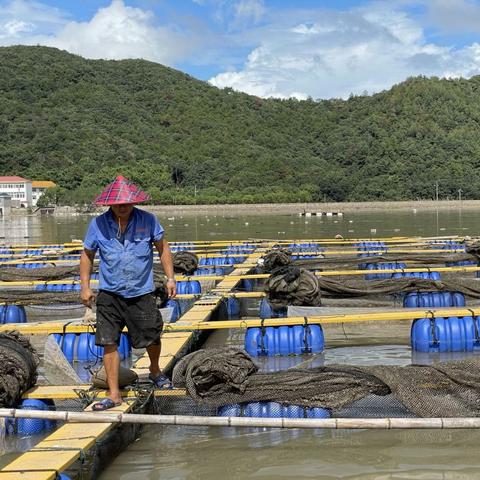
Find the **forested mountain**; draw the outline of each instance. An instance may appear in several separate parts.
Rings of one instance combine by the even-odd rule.
[[[395,199],[433,198],[437,180],[441,196],[456,197],[460,188],[464,198],[477,198],[480,190],[480,78],[450,80],[411,78],[387,91],[371,96],[355,96],[346,101],[336,99],[313,101],[263,99],[227,89],[220,90],[175,70],[143,60],[104,61],[90,60],[51,48],[18,46],[0,48],[0,175],[20,175],[33,179],[52,180],[68,191],[62,195],[65,202],[88,200],[119,173],[127,176],[148,190],[156,203],[217,203]]]

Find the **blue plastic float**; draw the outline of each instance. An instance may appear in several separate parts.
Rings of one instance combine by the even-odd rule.
[[[318,353],[323,351],[324,345],[324,338],[323,331],[320,325],[297,325],[293,326],[265,327],[256,327],[248,328],[245,335],[245,349],[251,356],[294,355],[298,355],[308,353]]]
[[[472,351],[480,349],[480,341],[479,332],[480,328],[479,317],[465,316],[467,317],[437,317],[416,319],[412,324],[411,333],[411,340],[412,350],[423,352],[449,352]]]
[[[406,269],[406,263],[386,263],[382,262],[377,264],[373,263],[369,263],[363,264],[361,269],[370,270],[381,270],[402,269]],[[392,278],[393,273],[373,273],[365,275],[365,279],[370,280],[377,279],[381,279]]]
[[[412,292],[405,295],[403,302],[403,307],[410,308],[439,307],[465,307],[465,296],[459,292]]]
[[[224,417],[242,417],[265,418],[330,418],[331,415],[329,409],[317,408],[311,408],[294,405],[283,405],[276,402],[252,402],[247,403],[227,405],[219,408],[218,415]]]
[[[18,435],[28,436],[51,430],[56,427],[56,422],[52,420],[40,419],[16,418],[6,418],[6,430],[7,434],[20,434]],[[24,399],[15,407],[20,409],[37,410],[55,410],[55,403],[50,399]]]
[[[0,324],[21,323],[27,323],[27,318],[24,306],[10,305],[0,305]]]
[[[417,278],[435,280],[440,280],[441,276],[439,272],[432,271],[429,271],[425,272],[397,272],[392,275],[392,278],[402,278],[406,277]]]
[[[181,281],[177,282],[177,293],[180,294],[200,294],[201,292],[201,285],[199,281],[195,280],[189,280],[185,281]]]
[[[95,346],[95,334],[89,333],[66,333],[65,335],[59,334],[53,334],[54,338],[69,362],[78,361],[94,361],[103,358],[104,351],[103,347]],[[131,354],[131,343],[128,334],[122,333],[120,339],[118,350],[121,360],[128,358]]]
[[[165,304],[165,308],[172,308],[172,312],[170,320],[170,323],[174,323],[180,318],[181,314],[181,308],[178,300],[173,299],[169,299]]]
[[[259,316],[261,319],[270,318],[283,318],[287,316],[287,308],[285,307],[278,309],[273,309],[271,305],[266,298],[262,298],[259,309]]]

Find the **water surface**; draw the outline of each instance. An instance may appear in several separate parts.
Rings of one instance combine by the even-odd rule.
[[[379,480],[410,479],[415,480],[476,479],[480,477],[479,431],[437,431],[427,430],[381,431],[231,430],[212,427],[147,427],[140,438],[124,451],[101,476],[101,480],[178,479],[310,479],[352,479]],[[338,217],[301,217],[297,215],[243,216],[228,215],[176,216],[160,218],[170,241],[266,238],[280,239],[329,238],[341,233],[345,238],[397,236],[479,235],[479,212],[472,210],[448,210],[417,212],[410,210],[402,212],[357,212]],[[23,244],[46,243],[61,243],[82,238],[91,217],[41,217],[34,216],[0,221],[0,241]],[[412,361],[409,346],[399,345],[393,336],[385,345],[373,346],[366,344],[326,350],[323,363],[385,364],[406,365]]]

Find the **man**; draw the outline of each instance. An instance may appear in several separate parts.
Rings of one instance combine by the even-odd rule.
[[[88,228],[80,261],[81,297],[83,303],[90,307],[96,300],[97,308],[97,325],[95,343],[104,347],[104,364],[110,396],[93,405],[93,410],[105,410],[120,405],[122,401],[119,389],[119,375],[120,359],[117,349],[123,327],[127,327],[134,348],[146,348],[151,362],[149,378],[157,388],[171,388],[171,381],[160,371],[159,362],[161,347],[160,339],[163,323],[153,295],[154,288],[153,275],[153,245],[158,251],[163,268],[167,277],[167,292],[170,297],[176,296],[176,292],[171,251],[163,235],[164,231],[154,215],[134,207],[134,205],[149,200],[149,196],[124,177],[118,176],[95,200],[93,204],[111,206],[108,211],[92,220]],[[90,287],[90,279],[95,255],[98,250],[100,259],[99,293],[96,299]]]

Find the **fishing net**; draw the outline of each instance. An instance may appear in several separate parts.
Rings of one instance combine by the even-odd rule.
[[[315,306],[320,305],[321,301],[320,290],[318,280],[312,272],[292,266],[286,266],[275,269],[267,281],[265,287],[265,291],[269,301],[273,308],[278,308],[290,305],[306,305]]]
[[[18,401],[24,392],[35,384],[37,377],[37,368],[39,364],[39,358],[35,350],[26,337],[14,331],[0,333],[0,405],[2,408],[14,406]]]
[[[269,251],[262,259],[262,263],[263,271],[267,272],[271,272],[277,268],[288,265],[293,261],[291,260],[292,252],[287,249],[278,248]]]
[[[79,265],[74,266],[58,266],[34,268],[33,269],[25,268],[0,268],[0,281],[8,282],[9,281],[29,281],[36,280],[40,281],[59,280],[71,277],[79,274]]]
[[[267,280],[264,289],[268,300],[274,309],[290,305],[307,306],[319,306],[321,296],[342,297],[353,297],[391,295],[413,292],[427,292],[442,291],[459,292],[472,298],[480,299],[480,283],[475,279],[460,279],[434,280],[411,277],[391,278],[372,280],[365,280],[360,278],[350,279],[335,279],[331,277],[316,276],[307,270],[291,265],[275,269]]]
[[[300,259],[292,261],[293,265],[304,268],[317,269],[327,266],[332,269],[343,267],[347,268],[352,267],[357,268],[358,265],[368,263],[375,264],[383,262],[408,262],[410,267],[430,265],[439,265],[449,263],[455,263],[468,261],[477,263],[479,259],[473,255],[468,253],[443,254],[439,253],[426,254],[416,253],[405,253],[401,254],[385,252],[379,255],[364,257],[344,255],[345,256],[330,256],[326,258]]]
[[[186,251],[180,251],[173,254],[173,265],[175,273],[180,273],[188,275],[192,275],[198,267],[198,257],[193,253]]]
[[[215,407],[248,402],[277,402],[281,404],[323,408],[336,411],[369,397],[392,397],[414,415],[421,417],[480,417],[480,359],[473,357],[464,360],[425,365],[394,366],[388,365],[369,366],[333,365],[310,368],[296,368],[270,373],[258,373],[258,367],[244,351],[231,347],[217,349],[199,350],[184,357],[176,365],[173,372],[173,380],[176,387],[186,388],[188,395],[199,403]]]

